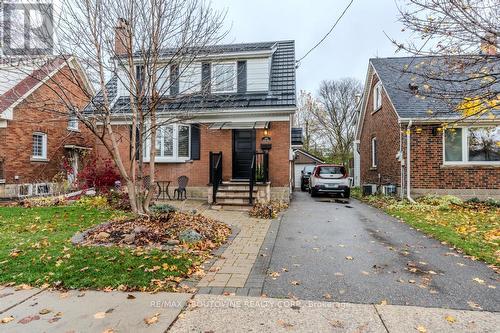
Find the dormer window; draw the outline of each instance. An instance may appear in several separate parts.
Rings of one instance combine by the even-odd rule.
[[[373,92],[373,111],[375,111],[379,110],[382,106],[382,86],[381,82],[378,82],[375,86]]]
[[[236,92],[237,88],[237,62],[221,62],[219,63],[212,63],[212,83],[211,85],[213,93],[232,93]]]

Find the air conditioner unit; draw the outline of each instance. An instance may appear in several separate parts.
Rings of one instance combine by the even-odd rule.
[[[376,184],[364,184],[362,187],[362,192],[363,196],[373,195],[376,194],[377,188]]]
[[[396,196],[397,194],[397,189],[396,185],[389,184],[391,185],[386,185],[382,186],[382,192],[384,195],[391,196]]]

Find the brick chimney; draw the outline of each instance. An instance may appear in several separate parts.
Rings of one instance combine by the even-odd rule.
[[[486,55],[497,55],[498,51],[497,42],[497,37],[496,35],[492,33],[487,33],[484,38],[481,39],[481,47],[480,45],[481,54]]]
[[[115,55],[123,55],[127,54],[127,39],[128,21],[123,18],[119,18],[117,24],[115,28]]]

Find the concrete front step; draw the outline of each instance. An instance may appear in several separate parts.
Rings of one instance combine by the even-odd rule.
[[[244,192],[225,191],[223,192],[217,192],[217,198],[244,198],[249,199],[249,193],[248,191]],[[255,190],[253,193],[253,197],[255,198],[257,196],[257,192]]]
[[[244,198],[230,197],[217,197],[217,201],[216,204],[222,204],[220,205],[230,204],[245,205],[249,205],[249,199],[248,197]]]
[[[248,205],[232,204],[223,204],[217,203],[211,205],[211,209],[215,210],[219,210],[238,211],[247,211],[251,210],[252,206]]]

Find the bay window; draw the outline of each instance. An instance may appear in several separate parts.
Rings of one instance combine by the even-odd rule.
[[[190,159],[190,126],[181,124],[170,124],[166,125],[157,126],[156,141],[156,156],[155,161],[160,163],[177,162],[184,162]],[[149,163],[150,145],[150,140],[146,139],[144,155],[144,161]]]
[[[500,164],[500,126],[472,126],[470,127],[462,127],[446,129],[444,132],[444,164],[458,164],[462,163],[473,164]]]

